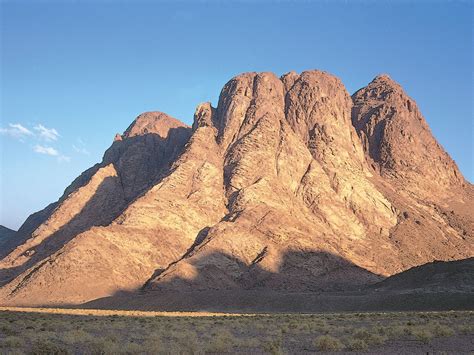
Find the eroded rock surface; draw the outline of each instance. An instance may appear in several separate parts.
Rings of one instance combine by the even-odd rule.
[[[353,122],[367,154],[380,171],[382,176],[425,198],[434,199],[448,192],[447,189],[466,185],[463,177],[455,163],[434,138],[425,120],[414,101],[403,90],[398,83],[394,82],[388,75],[379,75],[366,87],[361,89],[354,94]],[[433,193],[435,188],[439,189],[438,194]]]
[[[327,73],[314,70],[299,74],[291,72],[280,78],[271,73],[244,73],[230,80],[223,88],[216,109],[206,102],[197,107],[192,129],[162,113],[151,112],[140,115],[123,135],[117,135],[101,163],[88,170],[71,185],[60,200],[27,220],[21,230],[26,239],[0,262],[3,285],[0,296],[4,304],[47,304],[80,303],[126,290],[273,290],[289,292],[357,289],[409,268],[435,260],[455,260],[474,256],[472,207],[474,191],[453,162],[432,136],[416,105],[395,82],[385,76],[379,77],[351,97],[339,79]]]

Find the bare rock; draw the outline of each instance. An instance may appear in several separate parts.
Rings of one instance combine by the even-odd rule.
[[[400,86],[387,75],[379,75],[368,86],[359,90],[353,96],[354,104],[352,119],[368,156],[377,166],[382,176],[391,179],[394,183],[419,195],[423,198],[432,198],[445,194],[445,190],[454,187],[465,185],[465,181],[455,163],[434,138],[424,118],[420,112],[414,100],[409,97]]]
[[[81,303],[127,290],[161,291],[214,290],[269,290],[289,292],[313,292],[357,289],[418,265],[435,260],[455,260],[474,255],[472,206],[474,187],[466,182],[453,162],[436,142],[413,101],[388,76],[381,76],[351,97],[339,79],[327,73],[315,70],[299,74],[292,72],[279,78],[271,73],[244,73],[230,80],[221,91],[217,108],[206,102],[197,107],[192,129],[163,113],[151,112],[140,115],[125,132],[106,152],[102,163],[91,168],[73,182],[59,201],[29,219],[21,231],[29,236],[0,262],[0,272],[4,285],[0,290],[1,303],[27,305]],[[431,198],[441,187],[449,193]]]

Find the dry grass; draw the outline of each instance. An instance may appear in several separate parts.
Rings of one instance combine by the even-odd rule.
[[[406,342],[418,344],[420,352],[425,352],[435,342],[438,351],[463,351],[462,344],[468,344],[473,338],[473,312],[392,313],[300,314],[259,314],[247,315],[199,313],[181,313],[72,310],[24,309],[20,311],[0,310],[0,353],[60,354],[132,354],[136,353],[153,354],[212,354],[235,353],[270,354],[300,353],[320,351],[372,351],[385,353],[398,349]]]
[[[116,310],[83,309],[52,308],[15,307],[6,307],[0,306],[0,312],[5,311],[31,313],[43,313],[50,314],[73,315],[96,316],[106,317],[111,316],[149,317],[212,317],[225,317],[223,316],[232,317],[252,316],[256,314],[240,313],[195,312],[168,312],[150,311]]]

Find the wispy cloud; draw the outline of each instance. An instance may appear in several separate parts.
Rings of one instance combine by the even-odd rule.
[[[29,136],[34,136],[34,133],[22,125],[18,123],[14,124],[10,123],[8,128],[0,128],[0,134],[7,135],[17,139],[23,140],[25,138]]]
[[[0,134],[9,136],[19,140],[19,141],[24,142],[27,137],[30,141],[40,143],[38,142],[44,141],[53,143],[57,141],[60,136],[59,132],[54,128],[48,128],[41,124],[38,124],[31,129],[29,129],[19,123],[11,123],[5,128],[0,127]],[[56,158],[58,162],[69,162],[71,158],[61,153],[54,146],[40,144],[36,144],[32,147],[34,152]],[[80,145],[75,148],[79,149],[84,154],[89,154],[87,150],[82,146],[83,142],[79,141]]]
[[[60,135],[59,135],[58,131],[54,128],[47,128],[41,124],[39,124],[33,128],[38,132],[38,136],[43,139],[47,141],[56,141]]]
[[[71,160],[72,159],[68,156],[63,155],[59,155],[58,157],[58,161],[61,162],[70,162]]]
[[[90,155],[90,153],[87,149],[83,147],[79,147],[73,144],[72,147],[74,150],[75,151],[82,154],[86,155]]]
[[[86,155],[90,155],[90,152],[86,149],[86,145],[84,141],[79,137],[77,137],[76,142],[76,144],[73,144],[72,147],[75,152]]]
[[[42,154],[53,156],[59,156],[59,153],[55,148],[46,146],[39,145],[35,145],[33,149],[36,152]]]
[[[41,124],[36,125],[32,131],[19,123],[9,123],[8,127],[4,128],[0,128],[0,134],[8,135],[14,138],[21,139],[28,137],[34,137],[42,139],[50,142],[52,141],[56,141],[60,136],[58,132],[55,128],[48,128]]]
[[[48,146],[38,145],[34,145],[33,150],[37,153],[42,154],[54,157],[56,157],[58,162],[70,162],[71,158],[62,154],[56,149],[52,147]]]

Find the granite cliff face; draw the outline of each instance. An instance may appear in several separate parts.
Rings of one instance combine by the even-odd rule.
[[[473,186],[465,181],[455,164],[433,137],[417,106],[392,79],[381,75],[351,97],[339,79],[322,71],[308,71],[300,74],[291,72],[280,78],[271,73],[244,73],[230,80],[223,88],[216,109],[206,102],[197,106],[192,129],[163,113],[146,113],[139,116],[123,135],[118,135],[100,163],[85,172],[68,187],[60,200],[27,219],[17,234],[17,246],[0,262],[1,304],[78,304],[126,290],[160,291],[221,290],[327,291],[356,289],[379,281],[386,277],[434,260],[456,260],[474,256],[472,207],[474,194]]]

